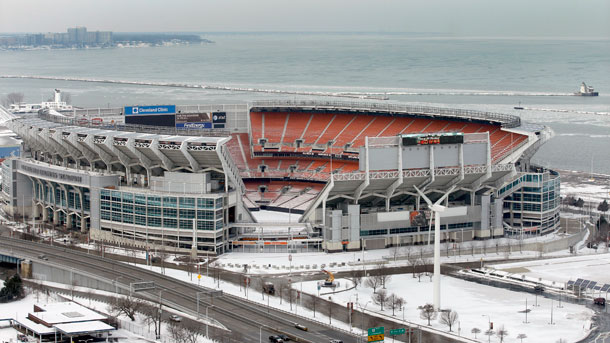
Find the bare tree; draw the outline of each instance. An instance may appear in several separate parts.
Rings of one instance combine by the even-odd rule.
[[[426,272],[426,275],[429,276],[431,282],[433,278],[433,260],[429,258],[426,259],[422,261]]]
[[[42,294],[44,294],[45,287],[41,284],[37,283],[32,283],[30,287],[36,298],[36,301],[39,302],[40,296]]]
[[[187,343],[198,343],[200,339],[204,334],[202,331],[202,326],[197,323],[191,322],[189,323],[191,324],[184,324],[184,341]]]
[[[416,265],[414,266],[414,270],[416,270],[415,276],[418,278],[418,282],[421,282],[421,278],[425,271],[424,261],[423,260],[418,258],[416,261]]]
[[[350,273],[350,277],[352,281],[354,284],[354,288],[357,289],[358,285],[360,285],[362,282],[362,278],[361,274],[359,270],[352,270],[348,273]]]
[[[371,297],[373,302],[378,305],[380,305],[380,310],[383,311],[383,305],[387,303],[389,299],[389,296],[386,290],[382,289],[380,289],[377,293],[373,293],[372,297]]]
[[[9,106],[12,104],[17,104],[23,102],[24,98],[24,94],[22,93],[13,92],[6,95],[6,96],[2,98],[2,105],[5,106]]]
[[[433,305],[429,303],[419,307],[418,308],[420,311],[420,318],[428,321],[428,327],[430,324],[431,320],[436,318],[437,314],[436,310],[435,310]]]
[[[521,342],[522,343],[523,341],[523,339],[527,338],[527,335],[522,333],[521,333],[519,334],[518,334],[516,338],[520,340]]]
[[[397,309],[401,309],[405,302],[404,298],[401,297],[393,293],[389,296],[387,302],[386,300],[386,305],[392,309],[392,315],[395,316],[395,310]]]
[[[374,276],[375,276],[379,279],[380,285],[381,286],[385,289],[386,283],[391,280],[391,275],[387,266],[384,262],[378,262],[374,270]]]
[[[317,297],[314,295],[308,297],[305,303],[305,305],[313,310],[313,316],[315,319],[316,315],[316,309]]]
[[[387,268],[385,269],[384,270],[384,274],[380,274],[378,277],[380,278],[381,284],[384,289],[386,288],[386,283],[390,281],[392,277],[393,276],[389,274],[389,270]]]
[[[412,274],[413,278],[416,278],[416,270],[419,259],[419,257],[415,255],[408,255],[407,258],[408,263],[412,268]]]
[[[458,316],[457,312],[456,312],[452,310],[448,310],[442,312],[439,320],[441,324],[447,325],[448,326],[450,331],[452,331],[452,327],[457,321],[459,316]]]
[[[160,259],[161,265],[161,270],[162,274],[165,274],[165,262],[169,255],[166,251],[160,250],[158,253]]]
[[[167,327],[167,331],[168,331],[173,342],[185,342],[186,340],[186,331],[187,331],[181,323],[172,322],[171,321]]]
[[[391,254],[393,258],[394,262],[396,262],[397,258],[401,253],[402,249],[401,248],[399,245],[396,245],[391,248]]]
[[[406,255],[407,260],[409,260],[410,256],[412,255],[413,247],[412,245],[405,245],[407,246],[403,246],[403,250]]]
[[[365,282],[365,286],[371,288],[373,288],[374,292],[375,293],[376,293],[376,289],[381,286],[381,280],[377,275],[373,275],[366,278]]]
[[[475,339],[477,338],[477,334],[481,332],[481,330],[480,329],[475,327],[476,328],[472,328],[471,333],[473,333],[475,337]]]
[[[135,321],[135,315],[140,309],[142,302],[137,299],[130,297],[123,297],[119,296],[114,303],[111,304],[111,308],[113,313],[117,315],[123,314],[130,318],[131,321]]]
[[[155,335],[158,337],[160,334],[161,312],[157,306],[146,303],[143,303],[140,308],[140,312],[144,315],[145,321],[148,325],[153,324],[154,328]]]
[[[286,299],[290,298],[290,294],[291,286],[286,280],[279,280],[277,287],[278,293],[279,291],[280,304],[282,304],[282,301],[285,297]]]
[[[503,339],[507,336],[508,336],[508,332],[505,328],[503,324],[498,330],[497,334],[500,339],[500,342],[503,343]]]

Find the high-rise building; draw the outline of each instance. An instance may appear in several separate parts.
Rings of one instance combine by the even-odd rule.
[[[102,45],[107,44],[111,44],[112,42],[112,32],[108,31],[96,31],[96,43]]]
[[[68,36],[68,40],[67,43],[76,43],[77,41],[77,33],[76,28],[68,28],[67,31]]]

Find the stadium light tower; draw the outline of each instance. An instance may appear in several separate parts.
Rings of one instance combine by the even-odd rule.
[[[433,305],[436,310],[440,310],[440,219],[441,213],[445,211],[446,207],[441,205],[440,205],[453,190],[456,186],[453,186],[439,199],[433,204],[427,196],[415,186],[413,187],[426,202],[434,215],[435,226],[434,239],[434,264],[433,287]]]

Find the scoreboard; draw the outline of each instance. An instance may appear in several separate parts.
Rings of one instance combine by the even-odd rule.
[[[409,134],[401,135],[402,141],[402,146],[427,145],[450,144],[462,144],[464,141],[464,137],[463,133],[436,133],[434,134]]]

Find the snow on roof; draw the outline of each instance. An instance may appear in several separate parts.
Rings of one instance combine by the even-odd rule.
[[[61,332],[68,335],[85,334],[90,333],[111,331],[116,329],[115,328],[103,322],[99,321],[87,321],[85,322],[71,323],[54,325]]]
[[[31,331],[35,332],[37,335],[44,334],[50,334],[55,332],[54,328],[45,326],[46,325],[36,323],[27,318],[27,315],[16,314],[15,321],[19,323],[21,326],[25,327]]]
[[[40,308],[44,310],[44,312],[32,312],[31,315],[51,325],[55,324],[77,322],[93,321],[106,319],[106,317],[98,313],[87,308],[72,302],[59,302],[61,303],[43,304],[36,305]]]

